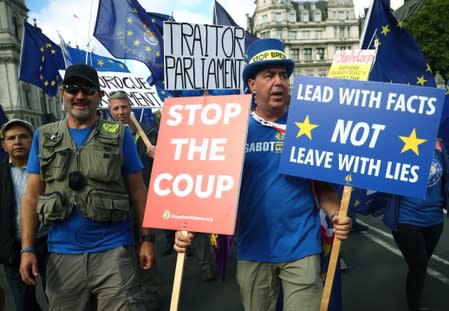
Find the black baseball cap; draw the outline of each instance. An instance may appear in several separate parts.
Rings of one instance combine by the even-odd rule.
[[[63,84],[67,84],[67,83],[70,79],[78,77],[86,80],[94,86],[100,89],[100,87],[98,75],[97,71],[92,67],[88,65],[84,64],[76,64],[70,66],[66,69],[64,77]]]

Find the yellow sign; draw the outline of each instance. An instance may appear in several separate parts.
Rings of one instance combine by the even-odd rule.
[[[329,72],[327,77],[355,80],[363,81],[367,81],[371,67],[374,61],[375,57],[375,50],[339,50],[335,55]]]

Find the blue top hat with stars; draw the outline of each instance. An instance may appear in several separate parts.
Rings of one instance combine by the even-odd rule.
[[[246,85],[249,78],[253,78],[256,74],[256,73],[264,68],[272,66],[285,66],[289,76],[292,74],[294,67],[294,62],[290,59],[288,59],[284,51],[284,46],[281,40],[270,38],[266,38],[257,40],[247,48],[247,64],[243,72],[243,80]]]

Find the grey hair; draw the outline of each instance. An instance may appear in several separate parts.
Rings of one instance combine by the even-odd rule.
[[[131,102],[126,92],[122,90],[117,90],[119,91],[111,91],[108,95],[108,107],[110,108],[112,99],[123,99],[127,101],[129,106],[131,107]]]

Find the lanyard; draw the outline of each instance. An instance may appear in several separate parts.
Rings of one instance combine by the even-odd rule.
[[[281,124],[269,121],[266,120],[259,116],[253,111],[252,113],[251,111],[251,115],[255,121],[256,120],[259,123],[264,126],[271,127],[273,128],[280,133],[280,134],[285,135],[286,128],[286,124]]]

